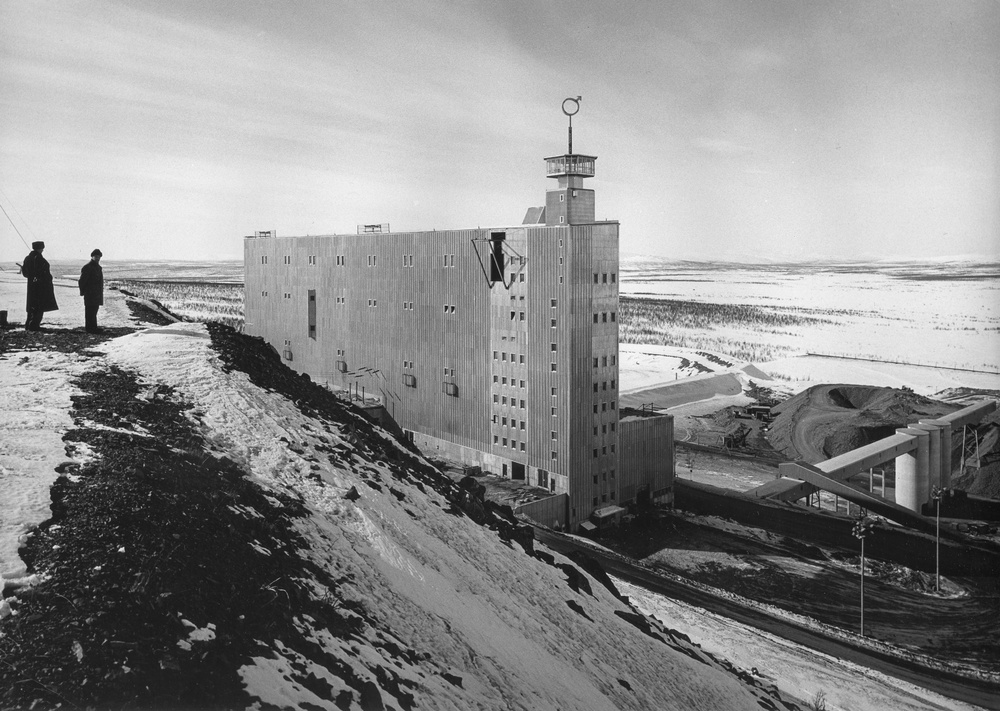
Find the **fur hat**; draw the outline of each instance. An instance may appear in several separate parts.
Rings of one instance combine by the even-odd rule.
[[[43,241],[34,241],[36,242],[32,242],[31,246],[32,250],[36,250],[41,249],[45,247],[45,245]]]
[[[90,257],[101,257],[104,255],[103,254],[100,249],[94,249],[91,253]]]

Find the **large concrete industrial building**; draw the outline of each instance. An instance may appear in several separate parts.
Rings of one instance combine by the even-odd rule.
[[[594,176],[596,157],[573,153],[571,132],[568,153],[544,159],[547,176],[557,182],[546,194],[545,208],[530,208],[521,225],[478,229],[395,233],[364,225],[356,234],[292,237],[261,233],[245,239],[246,331],[271,343],[291,367],[332,388],[360,392],[376,399],[421,450],[536,486],[546,504],[526,512],[544,523],[586,528],[616,518],[630,501],[672,501],[673,465],[673,422],[670,416],[645,417],[619,412],[618,313],[618,221],[596,221],[594,191],[583,187],[583,180]]]

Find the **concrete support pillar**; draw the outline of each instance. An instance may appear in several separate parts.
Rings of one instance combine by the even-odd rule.
[[[925,430],[904,428],[895,430],[897,434],[912,435],[916,440],[917,448],[896,457],[896,475],[895,502],[900,505],[915,512],[920,513],[921,505],[927,501],[929,495],[928,476],[928,467],[929,433]]]
[[[930,492],[935,487],[940,486],[941,474],[941,463],[940,432],[941,428],[936,425],[923,422],[916,424],[911,424],[910,428],[928,431],[928,502]]]
[[[939,457],[938,474],[936,485],[945,488],[950,488],[952,452],[951,424],[945,420],[937,419],[924,419],[919,421],[921,425],[930,425],[938,428],[938,453]]]

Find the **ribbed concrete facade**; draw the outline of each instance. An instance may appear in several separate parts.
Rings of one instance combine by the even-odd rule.
[[[580,191],[589,207],[585,214],[567,211],[586,224],[530,225],[470,230],[287,237],[248,237],[245,242],[246,331],[270,342],[293,368],[332,388],[358,390],[379,399],[394,419],[428,455],[441,454],[509,478],[522,479],[549,492],[568,494],[565,521],[573,527],[598,508],[622,503],[618,399],[618,222],[594,222],[592,191]],[[660,491],[672,484],[673,466],[661,461],[656,473],[650,467],[628,488]]]

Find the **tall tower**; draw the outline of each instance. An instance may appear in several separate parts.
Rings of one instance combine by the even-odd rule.
[[[583,178],[594,177],[596,156],[574,154],[572,143],[572,118],[579,110],[579,102],[581,97],[564,99],[562,110],[569,119],[568,138],[568,152],[563,155],[545,158],[547,177],[557,179],[558,183],[557,188],[546,191],[546,206],[545,215],[546,225],[586,224],[595,222],[595,207],[594,190],[583,188]]]

